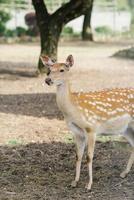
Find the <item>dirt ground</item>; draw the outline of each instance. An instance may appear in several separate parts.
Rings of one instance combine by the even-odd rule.
[[[39,53],[39,45],[33,45],[15,44],[7,45],[1,44],[0,47],[0,200],[34,200],[38,199],[45,200],[61,199],[66,200],[74,200],[72,199],[85,200],[89,199],[98,200],[134,200],[134,167],[131,171],[127,178],[123,179],[119,177],[120,172],[124,169],[130,153],[129,145],[125,142],[118,141],[97,142],[96,145],[93,167],[94,177],[94,184],[91,192],[87,192],[84,188],[88,180],[86,161],[84,157],[83,161],[81,179],[78,187],[74,189],[69,186],[74,177],[75,169],[75,146],[63,120],[62,115],[58,109],[55,100],[55,88],[43,85],[45,76],[36,77],[36,66]],[[70,73],[70,80],[73,91],[82,91],[99,90],[103,88],[120,87],[134,87],[134,61],[123,59],[119,59],[111,57],[113,53],[123,48],[127,48],[130,44],[126,43],[111,44],[97,43],[85,43],[78,42],[74,43],[61,44],[59,48],[59,60],[64,61],[69,54],[74,54],[75,64]]]

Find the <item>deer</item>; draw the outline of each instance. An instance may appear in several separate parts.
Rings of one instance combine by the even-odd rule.
[[[121,135],[126,138],[132,147],[132,151],[126,167],[124,171],[119,175],[123,178],[125,178],[129,172],[133,164],[134,160],[134,88],[124,88],[104,89],[100,91],[82,92],[71,92],[69,81],[69,74],[70,70],[74,63],[73,55],[69,55],[66,60],[66,62],[61,63],[53,61],[50,57],[41,55],[41,59],[43,64],[47,69],[47,76],[45,80],[45,83],[50,86],[55,85],[56,87],[56,100],[59,108],[63,114],[67,126],[72,133],[76,146],[76,171],[75,178],[71,184],[72,187],[76,187],[78,183],[80,176],[81,165],[82,159],[84,152],[86,146],[87,150],[87,159],[88,173],[89,179],[85,189],[90,190],[93,182],[93,172],[92,168],[94,152],[96,137],[98,134]]]

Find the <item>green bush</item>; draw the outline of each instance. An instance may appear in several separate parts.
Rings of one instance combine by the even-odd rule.
[[[100,34],[111,34],[112,32],[112,30],[107,26],[102,26],[95,28],[95,31]]]
[[[36,37],[37,35],[35,31],[30,29],[29,28],[26,32],[26,35],[33,37]]]
[[[6,30],[5,26],[1,23],[0,24],[0,36],[4,36],[5,30]]]
[[[4,36],[6,29],[6,24],[7,22],[10,18],[10,14],[2,10],[0,10],[0,36]]]
[[[7,29],[5,32],[5,37],[14,37],[16,34],[15,30]]]
[[[64,27],[62,33],[64,34],[68,34],[72,35],[73,33],[73,28],[71,27]]]
[[[8,29],[6,30],[4,35],[6,36],[4,37],[13,37],[18,36],[19,37],[23,36],[27,34],[27,30],[25,28],[21,27],[16,27],[16,29],[10,30],[12,29]]]
[[[22,27],[18,26],[18,28],[17,26],[15,31],[17,36],[20,37],[26,35],[26,29]]]

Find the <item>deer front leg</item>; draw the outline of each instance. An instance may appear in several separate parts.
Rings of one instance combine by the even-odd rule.
[[[134,162],[134,147],[133,150],[128,161],[127,167],[126,168],[120,175],[121,178],[125,178],[129,172]]]
[[[131,145],[132,147],[132,152],[128,161],[126,169],[120,174],[121,179],[122,178],[125,178],[129,172],[134,162],[134,127],[131,127],[127,129],[124,135],[124,136],[128,141]]]
[[[71,185],[72,187],[76,187],[80,177],[81,163],[84,152],[84,151],[86,144],[86,140],[85,131],[76,125],[77,124],[71,123],[69,126],[69,127],[73,134],[74,140],[76,144],[76,173],[74,181],[72,181]]]
[[[72,181],[71,185],[72,187],[76,187],[80,177],[81,164],[84,151],[85,147],[85,142],[84,138],[82,138],[77,136],[75,137],[76,145],[76,172],[75,179],[76,180]]]
[[[94,150],[96,135],[94,133],[90,132],[89,131],[88,140],[88,145],[87,160],[88,167],[89,177],[89,181],[87,185],[86,184],[86,189],[91,190],[91,188],[93,181],[92,166],[93,158]]]

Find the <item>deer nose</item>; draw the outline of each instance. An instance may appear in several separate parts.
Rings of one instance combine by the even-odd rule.
[[[45,81],[46,84],[51,85],[52,83],[52,82],[51,78],[46,78]]]

